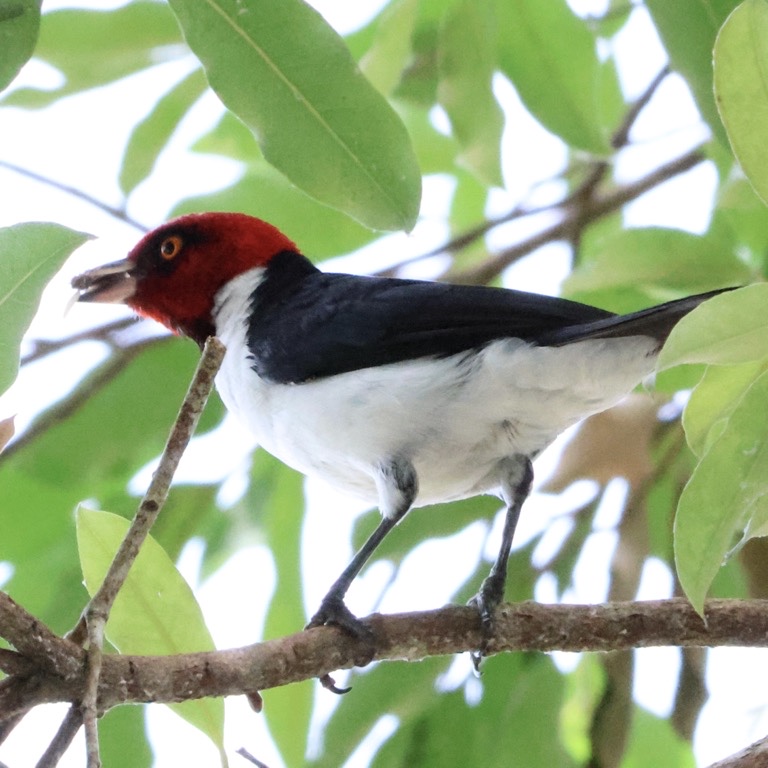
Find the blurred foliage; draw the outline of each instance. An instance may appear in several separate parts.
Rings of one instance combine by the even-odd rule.
[[[0,7],[0,86],[8,83],[31,55],[59,71],[62,82],[52,89],[11,86],[0,102],[0,110],[41,110],[65,98],[177,60],[191,62],[187,72],[159,100],[135,104],[136,119],[116,181],[126,211],[138,189],[152,184],[158,160],[210,86],[230,110],[191,149],[239,162],[242,174],[231,185],[189,198],[180,187],[173,211],[240,210],[271,220],[318,260],[346,254],[379,241],[378,229],[410,229],[435,213],[417,218],[421,180],[447,180],[452,193],[440,220],[449,236],[434,276],[500,282],[508,267],[551,241],[566,244],[572,269],[563,286],[566,295],[616,311],[627,311],[683,295],[763,280],[768,260],[768,221],[763,204],[768,184],[763,125],[768,105],[763,71],[768,13],[764,0],[610,2],[601,16],[578,16],[564,0],[391,0],[363,27],[343,39],[301,0],[274,3],[134,0],[115,10],[66,9],[40,15],[36,2],[19,0]],[[666,363],[709,363],[661,378],[665,393],[700,380],[684,420],[659,420],[656,406],[624,418],[600,415],[551,483],[558,491],[579,478],[594,480],[597,495],[569,513],[562,541],[543,558],[534,556],[545,531],[514,552],[507,597],[526,600],[545,582],[561,597],[574,585],[574,571],[595,534],[594,517],[613,476],[628,478],[614,561],[607,568],[608,596],[633,597],[643,567],[651,556],[679,569],[681,583],[698,606],[710,588],[719,595],[765,594],[760,558],[725,558],[751,537],[765,535],[767,491],[764,286],[727,294],[688,319],[666,354]],[[383,664],[352,676],[354,691],[328,714],[315,747],[308,736],[316,702],[308,683],[265,694],[267,723],[287,765],[341,766],[386,714],[397,726],[371,758],[371,765],[509,765],[511,755],[525,755],[525,766],[690,766],[690,731],[631,706],[632,666],[585,657],[572,672],[563,672],[548,655],[515,654],[489,660],[482,682],[449,670],[449,659]],[[7,590],[58,633],[73,626],[85,602],[72,511],[83,499],[128,517],[137,503],[128,484],[160,451],[196,361],[194,346],[174,339],[122,339],[95,330],[109,354],[74,390],[45,411],[0,457],[0,558],[14,567]],[[300,540],[304,519],[301,479],[257,450],[242,498],[225,507],[217,483],[176,487],[153,534],[173,560],[193,535],[205,541],[202,572],[208,576],[257,536],[270,546],[278,582],[264,625],[268,638],[298,629],[304,621],[303,589],[313,574],[300,574]],[[0,232],[0,302],[4,385],[14,375],[21,338],[52,269],[80,242],[80,234],[43,224]],[[671,228],[626,226],[626,207],[649,191],[705,163],[717,174],[708,227],[697,235]],[[414,513],[378,551],[372,566],[405,569],[419,543],[463,534],[479,519],[489,526],[499,508],[492,499],[474,499]],[[648,165],[632,179],[617,171],[636,148],[635,126],[671,78],[688,90],[706,130],[672,155],[663,138],[679,129],[656,112],[656,139],[641,138]],[[626,92],[618,63],[640,54],[627,45],[638,17],[655,28],[671,69],[650,75],[644,92]],[[536,124],[540,136],[564,157],[499,212],[497,188],[517,187],[505,155],[542,158],[535,147],[520,146],[522,122]],[[130,744],[133,768],[153,763],[135,712],[117,712],[102,721],[106,763],[120,765],[121,745]],[[470,578],[456,590],[455,600],[467,600],[488,567],[477,551]],[[676,711],[701,707],[701,701],[683,684],[676,691]],[[224,415],[213,398],[199,430],[214,430]],[[375,522],[375,511],[359,518],[352,536],[358,543]],[[545,224],[514,228],[542,209],[552,214]],[[519,103],[513,112],[501,94],[513,92]],[[427,581],[433,565],[420,560]]]

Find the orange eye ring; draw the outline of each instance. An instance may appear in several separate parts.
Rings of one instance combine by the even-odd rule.
[[[160,256],[165,260],[171,260],[178,256],[182,249],[183,245],[183,241],[181,237],[177,235],[172,235],[165,239],[161,244],[159,250]]]

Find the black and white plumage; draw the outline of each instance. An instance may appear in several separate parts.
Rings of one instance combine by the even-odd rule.
[[[653,371],[658,350],[677,321],[711,294],[687,298],[624,316],[565,300],[504,289],[323,273],[296,251],[294,244],[265,222],[238,214],[203,214],[172,221],[146,236],[123,262],[88,272],[74,281],[84,300],[120,300],[201,343],[214,332],[228,348],[216,385],[228,409],[251,430],[263,447],[289,465],[380,507],[383,522],[331,589],[311,624],[335,622],[358,634],[363,629],[342,603],[348,586],[382,538],[411,507],[488,493],[500,495],[509,510],[500,554],[476,601],[487,627],[503,591],[505,568],[516,520],[532,481],[531,461],[567,427],[614,404]]]

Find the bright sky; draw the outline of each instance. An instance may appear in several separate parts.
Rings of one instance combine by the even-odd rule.
[[[192,61],[162,65],[109,88],[109,102],[104,91],[78,95],[41,113],[3,109],[0,125],[0,158],[71,185],[113,205],[120,201],[116,180],[122,148],[139,116],[135,107],[139,94],[144,108],[189,70]],[[122,257],[139,234],[89,205],[0,168],[0,227],[31,220],[56,221],[97,235],[99,239],[79,251],[50,286],[30,335],[53,339],[125,314],[125,309],[94,305],[76,306],[65,316],[61,315],[71,294],[69,279],[87,267]],[[700,765],[719,759],[763,735],[768,728],[765,710],[768,672],[764,651],[721,648],[711,653],[707,680],[712,696],[700,720],[695,746]],[[187,118],[152,176],[137,192],[128,213],[149,227],[160,223],[181,192],[190,196],[231,182],[238,174],[238,163],[188,153],[189,144],[216,121],[218,107],[212,98]],[[262,632],[263,608],[271,594],[269,552],[257,546],[241,553],[197,591],[219,648],[250,643]],[[457,538],[423,544],[406,562],[380,607],[383,611],[423,608],[443,604],[471,569],[486,532],[479,523]],[[678,78],[668,77],[632,134],[638,145],[625,156],[616,172],[630,179],[699,142],[705,135],[685,86]],[[526,115],[509,83],[500,77],[495,86],[514,130],[505,137],[504,167],[507,190],[494,192],[488,212],[509,210],[529,188],[555,174],[566,160],[561,144]],[[702,232],[707,225],[715,181],[714,169],[704,165],[630,205],[626,219],[637,227],[656,223]],[[52,358],[30,368],[13,392],[0,399],[0,417],[16,412],[22,428],[37,411],[72,386],[105,352],[96,344],[78,346],[77,357]],[[346,533],[357,510],[348,500],[317,484],[309,483],[310,512],[304,536],[307,542],[323,537],[328,507],[336,514],[335,534],[320,562],[312,562],[312,583],[307,585],[308,608],[316,604],[349,554]],[[441,242],[446,234],[440,220],[451,192],[444,178],[427,181],[421,223],[412,236],[396,235],[354,257],[338,260],[333,267],[362,272],[376,267],[393,250],[418,254]],[[191,768],[214,765],[217,756],[208,741],[162,706],[151,707],[147,721],[157,752],[156,767],[184,765]],[[644,10],[640,6],[621,34],[626,61],[620,61],[622,85],[629,95],[637,96],[664,64],[664,55]],[[635,696],[642,705],[659,714],[668,713],[680,654],[672,648],[638,651]],[[597,520],[595,534],[578,570],[572,601],[597,602],[605,598],[606,584],[594,578],[612,553],[615,537],[610,531],[616,507],[606,502]],[[556,498],[535,494],[526,507],[519,530],[518,547],[556,518],[540,547],[554,547],[569,523],[557,517],[592,490],[581,485]],[[282,764],[264,729],[264,722],[239,699],[228,700],[228,746],[233,751],[243,745],[273,768]],[[505,277],[518,288],[555,293],[568,265],[564,248],[552,244],[545,252],[519,262]],[[28,746],[46,744],[63,715],[60,707],[30,715],[0,750],[0,759],[13,766],[29,764]],[[181,476],[200,477],[202,456],[209,476],[223,477],[232,471],[232,452],[212,449],[220,435],[196,440]],[[377,2],[348,4],[340,0],[313,2],[340,31],[350,30],[366,19]],[[370,569],[349,592],[353,610],[371,610],[390,575],[384,565]],[[667,597],[671,591],[671,577],[665,565],[653,561],[648,566],[639,597]],[[436,578],[437,585],[423,585],[420,575],[426,561],[450,563],[454,581]],[[254,609],[249,622],[226,598],[240,592],[242,583],[252,585]],[[386,718],[347,768],[365,766],[371,745],[387,736],[394,724]],[[181,569],[195,586],[201,551],[193,542],[182,555]],[[48,82],[57,76],[41,65],[30,65],[18,82]],[[226,440],[246,452],[252,441],[230,422],[225,426]],[[545,479],[557,455],[555,450],[537,462],[537,479]],[[62,768],[84,765],[81,747],[74,748],[61,763]],[[606,3],[571,0],[578,12],[599,12]],[[675,114],[679,128],[659,139],[659,114],[667,125]],[[536,599],[554,600],[552,587],[543,579]],[[468,659],[458,657],[453,667],[462,681],[469,667]],[[575,658],[559,653],[558,662],[571,667]],[[236,493],[239,474],[234,472],[228,491]],[[74,3],[47,1],[46,10]],[[332,696],[318,693],[325,707],[332,706]],[[623,486],[618,480],[612,491],[620,498]],[[50,382],[60,381],[61,392],[52,392]],[[513,227],[539,226],[527,220]],[[233,756],[232,766],[245,763]]]

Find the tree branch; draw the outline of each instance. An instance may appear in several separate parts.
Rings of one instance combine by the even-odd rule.
[[[90,401],[93,396],[120,374],[131,361],[144,349],[165,340],[165,337],[156,337],[142,340],[116,351],[81,381],[72,393],[42,412],[18,438],[6,446],[0,458],[0,462],[9,460],[12,456],[57,424],[65,421]]]
[[[91,205],[146,234],[148,228],[130,217],[124,209],[111,206],[79,189],[12,163],[4,160],[0,160],[0,167],[55,189]]]
[[[711,764],[709,768],[764,768],[768,763],[768,736],[755,742],[739,752],[732,755],[718,762]]]
[[[114,348],[118,347],[116,336],[121,332],[136,325],[141,321],[134,317],[128,317],[93,328],[89,328],[59,339],[52,340],[44,339],[30,339],[32,349],[26,354],[21,357],[20,364],[26,365],[74,345],[86,341],[102,341]]]
[[[467,247],[497,227],[515,220],[548,211],[562,211],[577,207],[585,201],[589,200],[611,166],[609,160],[597,159],[589,164],[589,169],[584,180],[566,197],[554,203],[528,208],[521,203],[505,214],[487,220],[461,233],[446,243],[421,254],[403,260],[392,266],[374,273],[380,276],[394,276],[401,267],[439,255],[454,253]],[[669,66],[665,65],[648,85],[646,89],[628,108],[621,122],[612,134],[611,147],[618,150],[629,144],[629,135],[638,117],[649,103],[663,81],[670,72]],[[568,176],[567,171],[556,176]]]
[[[167,499],[173,477],[183,454],[194,432],[209,395],[226,350],[223,344],[213,336],[206,340],[202,355],[149,486],[128,531],[112,561],[101,585],[89,603],[81,620],[70,635],[73,640],[82,641],[84,630],[87,635],[87,673],[81,708],[85,730],[88,768],[98,768],[101,764],[99,753],[97,721],[101,711],[99,700],[99,684],[102,672],[104,631],[112,606],[143,544]]]
[[[523,241],[497,254],[478,265],[461,272],[450,274],[450,281],[465,284],[487,283],[511,264],[547,243],[567,238],[572,231],[576,220],[582,224],[587,221],[593,221],[620,208],[660,184],[688,171],[706,159],[700,148],[697,147],[665,164],[640,179],[620,187],[601,197],[596,197],[573,214],[564,216],[560,221]]]
[[[75,644],[61,638],[54,633],[43,623],[24,609],[5,593],[0,590],[0,635],[12,645],[21,657],[34,665],[38,672],[43,671],[65,679],[74,679],[82,673],[81,661],[78,657],[82,650]],[[0,681],[0,685],[7,681]]]
[[[529,602],[499,606],[494,632],[489,644],[489,653],[508,651],[540,651],[603,652],[655,646],[727,646],[768,647],[768,600],[714,600],[706,602],[706,624],[684,599],[655,601],[623,602],[600,605],[545,605]],[[313,678],[368,662],[371,647],[332,627],[319,627],[286,637],[235,649],[168,656],[104,655],[99,683],[98,707],[101,712],[122,703],[175,702],[213,696],[241,695]],[[390,615],[373,614],[366,619],[376,640],[373,660],[418,660],[430,656],[460,653],[476,649],[483,638],[477,612],[469,606],[448,606],[438,610]],[[54,638],[52,654],[71,656],[66,668],[79,667],[77,675],[66,679],[49,670],[57,665],[41,665],[34,676],[8,678],[0,683],[0,710],[6,718],[41,703],[59,701],[80,702],[86,686],[85,651],[65,639]],[[0,603],[0,631],[5,632],[7,600]]]
[[[72,704],[65,718],[62,722],[55,736],[37,763],[36,768],[55,768],[61,758],[69,747],[83,722],[82,713],[80,707],[76,704]]]

